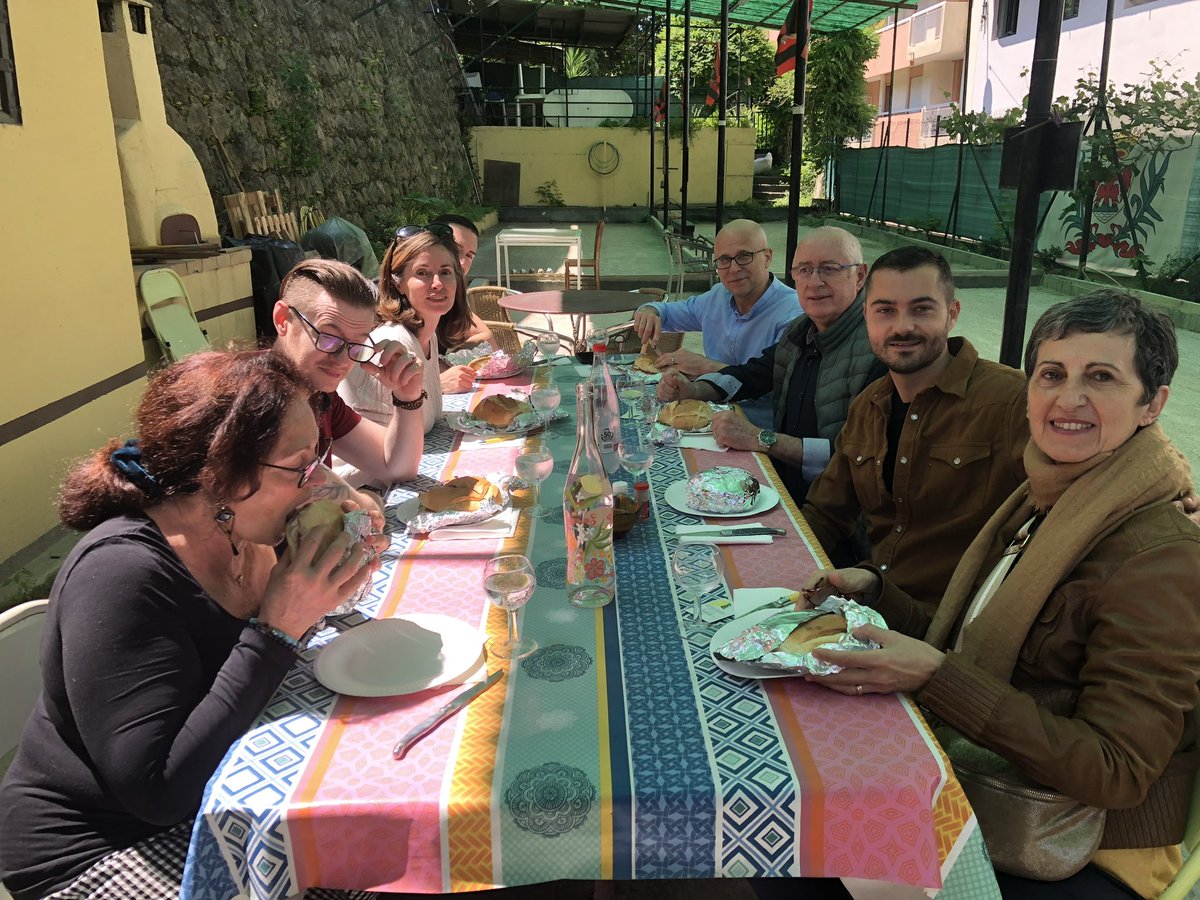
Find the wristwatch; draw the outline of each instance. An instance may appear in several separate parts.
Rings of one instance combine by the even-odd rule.
[[[769,453],[770,449],[777,443],[777,434],[773,431],[764,429],[759,431],[758,436],[758,440],[760,451]]]

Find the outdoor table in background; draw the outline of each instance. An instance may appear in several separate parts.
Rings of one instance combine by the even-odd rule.
[[[495,237],[497,276],[497,283],[507,288],[511,288],[510,277],[511,270],[509,258],[509,247],[558,247],[573,248],[573,254],[565,254],[581,260],[581,232],[577,227],[553,228],[526,227],[528,228],[507,228],[498,232]],[[576,269],[576,288],[582,287],[582,272]]]
[[[654,298],[641,293],[611,290],[575,290],[571,291],[543,291],[512,294],[500,298],[498,302],[504,309],[553,315],[566,313],[571,318],[575,348],[583,348],[587,316],[633,311]]]
[[[870,879],[942,890],[945,899],[999,897],[973,813],[925,722],[908,700],[896,695],[843,696],[796,678],[746,681],[720,671],[708,653],[709,637],[685,638],[679,632],[681,607],[670,579],[669,526],[700,521],[665,504],[663,490],[689,472],[716,464],[740,465],[782,491],[778,478],[761,455],[661,448],[651,470],[653,516],[616,541],[617,601],[601,610],[576,610],[565,599],[565,545],[561,513],[533,523],[525,514],[509,540],[423,541],[398,533],[362,610],[377,618],[428,611],[453,616],[495,637],[505,632],[504,612],[487,604],[480,581],[484,561],[502,552],[526,553],[535,567],[539,586],[523,612],[523,633],[539,641],[539,651],[516,664],[490,659],[488,669],[507,668],[505,679],[417,744],[401,762],[390,757],[395,740],[461,688],[384,698],[337,697],[313,679],[311,650],[293,668],[257,723],[229,752],[207,789],[193,835],[183,896],[189,900],[284,897],[312,885],[436,893],[565,879],[656,879],[803,875]],[[753,520],[789,531],[774,544],[724,546],[722,552],[731,588],[798,585],[817,565],[800,516],[786,495],[783,504]],[[428,436],[420,481],[390,490],[389,507],[451,474],[509,473],[523,440],[465,444],[441,426]],[[557,461],[541,495],[549,508],[562,489],[574,442],[573,416],[526,440],[546,443]],[[539,380],[552,373],[573,413],[574,366],[539,369]]]

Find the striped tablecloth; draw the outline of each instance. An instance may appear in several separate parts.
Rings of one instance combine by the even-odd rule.
[[[538,652],[508,668],[507,678],[394,762],[389,751],[399,736],[442,704],[454,689],[375,699],[334,696],[312,677],[313,649],[295,666],[255,726],[230,751],[208,786],[193,836],[184,891],[185,898],[280,898],[313,885],[435,893],[568,879],[700,878],[808,875],[871,879],[926,888],[930,895],[977,898],[999,896],[975,820],[926,724],[907,700],[890,694],[848,698],[798,679],[747,681],[720,672],[709,657],[707,636],[690,641],[679,634],[681,604],[669,579],[668,525],[700,521],[667,506],[662,491],[687,473],[719,463],[741,465],[784,492],[774,473],[757,455],[663,449],[651,468],[653,515],[617,542],[618,600],[599,612],[574,609],[565,600],[562,512],[536,522],[523,515],[512,539],[429,542],[398,534],[362,611],[375,618],[429,611],[451,615],[495,637],[505,632],[504,614],[487,603],[480,584],[483,561],[503,550],[531,556],[539,586],[523,614],[524,632],[539,642]],[[818,565],[798,512],[784,494],[784,503],[755,519],[790,531],[774,544],[723,547],[730,587],[797,585]],[[436,428],[427,441],[422,478],[510,471],[521,440],[460,450],[455,434]],[[546,442],[556,457],[554,473],[542,489],[546,501],[560,494],[574,444],[573,371],[555,373],[572,418],[529,440]],[[394,488],[388,502],[397,503],[425,485]],[[327,628],[318,644],[337,637]]]

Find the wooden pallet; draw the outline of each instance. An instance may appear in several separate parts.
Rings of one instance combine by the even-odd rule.
[[[297,241],[302,237],[296,213],[284,209],[279,191],[275,190],[269,193],[262,191],[251,191],[228,195],[224,197],[230,225],[234,238],[240,239],[251,233]]]

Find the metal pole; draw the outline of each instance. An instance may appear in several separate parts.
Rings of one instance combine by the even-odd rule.
[[[655,106],[656,94],[654,86],[654,53],[656,42],[656,16],[651,12],[650,17],[650,31],[648,65],[642,69],[650,73],[647,79],[648,108],[650,121],[649,134],[649,169],[648,209],[651,216],[654,208],[655,178]]]
[[[1064,4],[1064,0],[1041,0],[1031,70],[1028,110],[1025,122],[1013,227],[1013,234],[1000,361],[1015,368],[1020,366],[1036,234],[1036,224],[1040,194],[1039,181],[1045,135],[1051,126],[1051,109]]]
[[[663,192],[663,228],[670,228],[669,202],[670,114],[671,109],[670,94],[671,32],[671,0],[666,0],[665,7],[665,52],[664,75],[663,162],[663,178],[662,182]]]
[[[1100,152],[1095,136],[1101,126],[1101,116],[1106,122],[1107,85],[1115,4],[1115,0],[1107,0],[1096,106],[1091,119],[1094,121],[1092,156],[1094,162],[1099,158]],[[1084,278],[1089,252],[1094,205],[1095,183],[1089,183],[1085,203],[1082,237],[1078,266],[1079,278]]]
[[[891,58],[889,78],[888,115],[886,126],[886,136],[884,145],[882,149],[883,159],[883,182],[882,186],[880,224],[886,222],[886,205],[888,192],[889,172],[889,157],[891,132],[895,103],[895,63],[899,24],[898,15],[900,5],[896,4],[893,8],[893,20]]]
[[[686,235],[688,230],[688,192],[690,153],[690,142],[689,137],[691,116],[690,99],[691,65],[690,25],[691,11],[691,0],[684,0],[684,53],[682,71],[682,144],[680,192],[681,196],[680,233]]]
[[[789,206],[787,240],[787,253],[784,265],[786,284],[794,287],[794,280],[791,275],[791,265],[798,243],[798,226],[802,159],[806,69],[806,56],[804,51],[810,39],[810,29],[808,0],[793,0],[796,4],[797,32],[798,37],[795,58],[791,145],[791,166],[789,190]],[[805,19],[803,29],[799,28],[801,16]],[[803,35],[803,43],[798,39]]]
[[[728,84],[729,0],[721,0],[720,45],[717,76],[718,84],[718,126],[716,168],[716,230],[720,231],[724,223],[726,148],[726,132]]]

